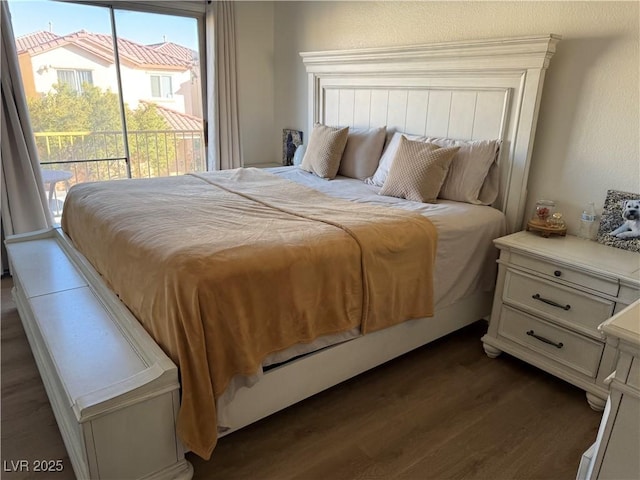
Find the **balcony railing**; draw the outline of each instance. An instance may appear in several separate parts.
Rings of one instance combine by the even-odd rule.
[[[128,139],[130,164],[128,169],[125,158],[123,132],[38,132],[34,134],[52,214],[57,218],[61,215],[63,201],[70,186],[78,183],[129,178],[144,178],[180,175],[185,173],[206,170],[206,158],[202,131],[192,130],[128,131]]]

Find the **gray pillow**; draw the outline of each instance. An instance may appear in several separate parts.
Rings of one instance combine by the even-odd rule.
[[[343,153],[338,173],[339,175],[362,180],[373,175],[377,169],[385,142],[386,134],[386,127],[366,129],[350,129],[345,149]]]
[[[496,199],[498,194],[499,174],[497,159],[500,146],[500,140],[487,140],[467,141],[430,137],[425,140],[443,147],[452,147],[457,146],[461,148],[453,159],[441,190],[439,198],[475,204],[491,205]]]

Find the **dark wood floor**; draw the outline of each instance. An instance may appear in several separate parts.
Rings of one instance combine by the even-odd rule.
[[[187,455],[195,469],[194,479],[493,479],[575,479],[581,454],[595,439],[601,415],[589,408],[582,391],[507,355],[492,360],[484,355],[479,339],[486,329],[484,321],[478,323],[322,393],[220,440],[210,461],[205,461],[191,454]],[[2,279],[1,359],[2,363],[2,479],[73,479],[73,472],[9,292],[11,280]],[[63,460],[64,471],[57,474],[10,472],[12,460]]]

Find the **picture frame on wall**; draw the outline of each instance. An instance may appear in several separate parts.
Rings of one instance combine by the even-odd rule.
[[[640,204],[640,194],[613,190],[608,190],[606,196],[597,237],[597,242],[607,245],[640,253],[640,230],[633,231],[636,228],[640,228],[640,220],[638,219]]]
[[[297,149],[303,142],[303,132],[298,130],[290,129],[283,129],[283,151],[282,164],[285,166],[289,166],[293,165],[293,160],[295,153]]]

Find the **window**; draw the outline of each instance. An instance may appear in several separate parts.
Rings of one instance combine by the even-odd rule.
[[[128,1],[102,0],[98,2],[81,1],[9,0],[17,53],[26,60],[20,62],[24,91],[29,100],[30,119],[41,164],[47,178],[61,178],[65,180],[47,182],[55,219],[59,217],[68,187],[78,183],[111,179],[170,176],[207,169],[204,141],[203,96],[205,73],[200,53],[204,31],[204,2]],[[39,29],[43,19],[49,22],[49,31]]]
[[[151,91],[152,97],[157,98],[173,98],[172,81],[172,77],[165,75],[150,75],[151,83]]]
[[[93,83],[92,71],[88,70],[57,69],[57,74],[58,82],[61,84],[67,84],[75,91],[79,93],[83,93],[83,84],[87,84],[92,85]]]

